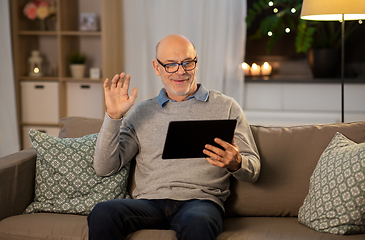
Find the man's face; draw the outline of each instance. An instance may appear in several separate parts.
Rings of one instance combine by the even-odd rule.
[[[153,63],[155,70],[156,75],[161,77],[163,83],[168,96],[170,98],[177,101],[184,101],[188,97],[194,94],[197,89],[196,76],[197,66],[195,69],[188,71],[184,70],[180,64],[177,71],[173,73],[168,73],[161,64],[160,64],[154,59]],[[177,63],[181,63],[185,61],[192,61],[197,58],[195,50],[191,43],[187,39],[176,37],[174,37],[169,39],[165,39],[160,42],[159,49],[157,53],[157,58],[162,64]]]

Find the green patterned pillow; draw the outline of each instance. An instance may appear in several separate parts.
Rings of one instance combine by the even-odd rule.
[[[299,210],[298,219],[303,224],[318,231],[336,234],[354,234],[365,233],[365,143],[356,144],[339,133],[336,134],[328,146],[322,154],[310,179],[310,183],[309,192],[305,199],[303,204]]]
[[[109,177],[101,177],[96,175],[93,166],[94,154],[95,146],[98,134],[87,135],[80,138],[57,138],[47,134],[31,129],[29,132],[32,144],[37,153],[35,180],[35,200],[26,208],[25,213],[45,212],[64,213],[69,213],[87,215],[98,202],[119,198],[130,198],[126,190],[129,171],[129,164],[121,169],[121,171]]]

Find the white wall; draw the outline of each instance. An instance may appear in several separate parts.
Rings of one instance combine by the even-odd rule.
[[[16,152],[20,149],[18,139],[15,94],[14,80],[12,58],[11,33],[11,28],[9,4],[9,0],[1,0],[0,3],[0,51],[0,118],[0,157]]]

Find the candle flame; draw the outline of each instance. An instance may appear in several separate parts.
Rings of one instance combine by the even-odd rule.
[[[245,62],[242,63],[242,68],[244,69],[248,69],[249,67],[249,65]]]

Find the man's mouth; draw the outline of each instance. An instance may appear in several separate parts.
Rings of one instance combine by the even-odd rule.
[[[179,79],[170,79],[176,83],[184,83],[184,82],[189,80],[189,78],[183,78]]]
[[[187,80],[172,80],[177,83],[182,83],[186,81]]]

